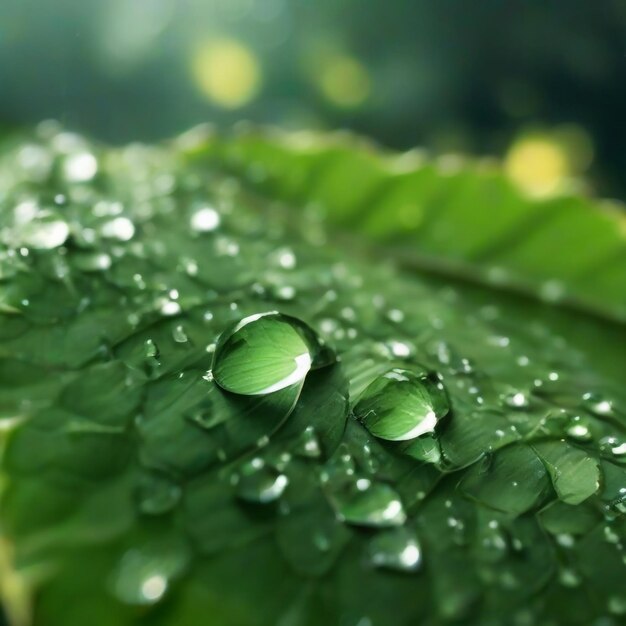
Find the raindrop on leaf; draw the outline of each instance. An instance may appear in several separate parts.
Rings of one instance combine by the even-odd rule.
[[[438,421],[448,413],[450,408],[448,397],[442,383],[436,375],[418,375],[403,369],[393,369],[376,379],[366,388],[354,410],[355,415],[374,436],[391,441],[406,441],[434,431]]]
[[[333,359],[331,353],[322,343],[313,330],[299,320],[276,312],[270,312],[247,316],[220,336],[215,352],[212,370],[216,382],[225,390],[242,395],[266,395],[294,385],[302,384],[310,369],[331,363]]]

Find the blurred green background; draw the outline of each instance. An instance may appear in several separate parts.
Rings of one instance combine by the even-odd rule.
[[[403,149],[419,145],[438,153],[456,152],[503,157],[508,173],[533,194],[550,194],[572,184],[602,196],[626,197],[626,122],[626,3],[622,0],[314,0],[1,0],[0,5],[0,125],[12,127],[54,117],[72,128],[111,142],[157,139],[175,134],[199,122],[210,121],[222,128],[242,119],[294,128],[347,128],[372,137],[385,146]]]

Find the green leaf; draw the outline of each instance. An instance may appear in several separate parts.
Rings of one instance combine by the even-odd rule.
[[[565,623],[582,626],[620,616],[624,601],[626,391],[624,387],[624,217],[582,197],[535,201],[518,193],[495,167],[388,154],[345,137],[254,131],[227,138],[192,133],[165,146],[100,147],[76,135],[74,149],[59,136],[32,134],[0,146],[0,595],[14,626],[194,626],[204,621],[230,626],[353,624],[381,626]],[[48,180],[32,181],[17,156],[25,143],[36,145],[53,163]],[[90,182],[66,179],[66,149],[94,154],[98,172]],[[431,413],[438,421],[425,435],[405,439]],[[388,372],[407,372],[407,389],[384,378]]]
[[[205,152],[210,159],[261,187],[264,192],[293,203],[321,205],[328,220],[364,234],[388,246],[393,245],[405,263],[425,271],[508,287],[516,291],[539,293],[545,298],[562,300],[617,320],[626,321],[626,262],[625,219],[621,207],[608,204],[594,208],[589,200],[573,197],[536,200],[524,196],[494,165],[434,162],[410,152],[402,155],[379,152],[344,135],[267,133],[247,130],[228,140],[214,140]]]

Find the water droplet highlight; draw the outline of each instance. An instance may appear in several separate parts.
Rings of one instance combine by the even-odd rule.
[[[288,480],[285,475],[266,464],[262,459],[257,457],[243,465],[239,473],[235,475],[236,489],[236,495],[243,500],[254,503],[266,504],[278,500],[282,495],[288,484]]]
[[[367,553],[368,561],[375,567],[404,572],[414,572],[420,569],[422,558],[420,546],[413,532],[405,527],[378,533],[368,544]]]
[[[401,526],[406,520],[406,514],[399,496],[393,488],[385,483],[371,481],[367,478],[359,478],[347,481],[343,480],[335,481],[331,478],[326,485],[330,502],[340,520],[351,524],[369,527],[388,527]]]

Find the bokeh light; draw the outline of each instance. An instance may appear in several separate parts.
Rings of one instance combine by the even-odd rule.
[[[364,64],[354,57],[344,54],[336,54],[322,61],[320,70],[317,77],[319,89],[327,101],[333,105],[342,108],[354,108],[363,104],[369,96],[372,88],[370,76]]]
[[[196,85],[203,95],[216,105],[228,109],[237,109],[250,103],[257,95],[260,89],[262,80],[262,71],[258,60],[253,51],[243,43],[231,38],[219,38],[214,40],[210,40],[198,46],[193,55],[191,64],[192,72]]]
[[[560,190],[571,173],[567,156],[561,145],[549,137],[541,136],[529,136],[520,139],[513,144],[505,158],[505,169],[510,178],[519,186],[530,194],[542,197],[554,194]]]

